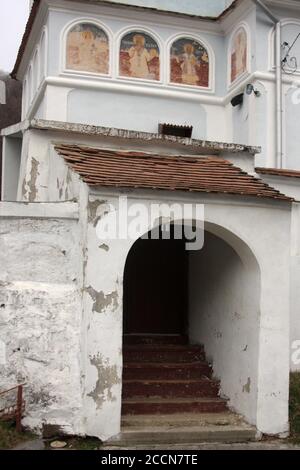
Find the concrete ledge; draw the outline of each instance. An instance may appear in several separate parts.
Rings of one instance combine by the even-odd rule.
[[[79,214],[78,203],[72,202],[43,203],[11,202],[0,202],[0,217],[23,218],[40,218],[63,219],[73,219],[77,220],[79,218]]]
[[[195,139],[184,138],[172,136],[166,136],[161,134],[155,133],[135,131],[82,124],[56,121],[33,119],[30,123],[29,129],[57,131],[64,132],[73,133],[90,136],[97,136],[112,137],[121,139],[132,140],[137,140],[141,142],[146,142],[159,143],[164,142],[182,145],[196,150],[201,154],[206,154],[231,153],[244,153],[255,155],[261,153],[261,148],[246,145]]]

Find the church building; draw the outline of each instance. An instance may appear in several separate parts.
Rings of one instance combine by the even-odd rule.
[[[175,441],[178,434],[188,442],[202,440],[204,429],[213,430],[213,440],[226,439],[226,422],[239,440],[256,439],[264,435],[289,436],[289,374],[300,369],[300,87],[300,3],[295,0],[202,0],[197,2],[190,0],[34,0],[12,76],[23,85],[22,122],[3,129],[2,198],[0,205],[0,341],[2,352],[0,359],[1,388],[26,382],[23,426],[40,433],[95,436],[106,442],[154,439],[155,432],[159,442]]]

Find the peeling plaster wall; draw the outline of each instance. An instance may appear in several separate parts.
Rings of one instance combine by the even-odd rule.
[[[231,246],[219,238],[206,231],[204,248],[200,252],[191,253],[189,257],[190,278],[189,291],[189,326],[190,338],[193,343],[204,344],[208,358],[212,361],[215,376],[221,379],[221,393],[231,399],[229,405],[242,414],[252,423],[256,425],[257,388],[259,324],[260,316],[260,278],[259,267],[253,262],[250,266],[243,262]]]
[[[78,199],[79,193],[80,179],[78,175],[68,168],[63,158],[57,155],[52,145],[50,144],[49,174],[48,183],[48,197],[50,201],[69,201]]]
[[[107,215],[110,210],[106,198],[89,196],[85,211],[87,220],[86,233],[86,248],[84,254],[84,299],[85,324],[83,344],[86,344],[85,357],[84,410],[87,434],[97,436],[105,440],[119,433],[120,429],[121,395],[122,379],[122,278],[124,258],[128,242],[116,240],[109,240],[103,250],[103,244],[96,234],[96,227],[99,220]]]
[[[18,201],[39,202],[62,202],[76,200],[78,199],[80,181],[79,176],[74,173],[68,168],[63,159],[54,150],[53,143],[50,141],[52,136],[46,135],[42,132],[34,130],[26,130],[23,142],[23,147],[18,188]],[[61,140],[61,135],[56,135],[56,141]]]
[[[223,239],[225,247],[219,246],[225,267],[234,277],[232,284],[227,284],[228,289],[224,307],[228,322],[222,324],[221,315],[223,311],[220,303],[216,313],[219,317],[218,332],[223,326],[224,348],[213,350],[208,339],[201,337],[208,345],[209,353],[215,362],[215,370],[222,380],[222,390],[231,398],[233,406],[248,417],[260,431],[269,434],[285,433],[288,429],[288,395],[290,351],[289,344],[289,311],[290,223],[291,213],[288,205],[273,203],[256,203],[253,199],[221,198],[202,195],[187,195],[176,193],[138,191],[122,192],[106,190],[86,195],[86,209],[82,206],[82,216],[86,213],[87,223],[84,271],[84,327],[82,331],[83,357],[85,361],[84,380],[84,412],[85,432],[105,440],[120,433],[122,378],[122,307],[124,266],[134,240],[120,239],[98,239],[96,232],[97,221],[107,219],[115,208],[118,215],[118,196],[128,195],[128,207],[137,202],[149,206],[151,202],[189,202],[205,204],[205,217],[211,232]],[[257,260],[261,276],[260,293],[257,284],[256,271],[252,271],[249,257],[254,256]],[[195,270],[192,288],[199,289],[201,278]],[[211,269],[211,292],[213,297],[215,282],[213,275],[217,260],[210,260],[215,263]],[[235,314],[235,339],[230,332],[233,320],[229,313]],[[239,372],[238,383],[229,381],[236,368]],[[237,292],[246,282],[250,291]],[[226,378],[221,369],[223,364],[228,364]],[[237,252],[231,266],[229,253]],[[212,337],[207,325],[207,337]]]
[[[25,397],[27,405],[23,424],[33,430],[40,432],[45,425],[56,425],[63,431],[69,433],[82,433],[81,413],[82,409],[80,337],[81,319],[81,298],[79,265],[80,261],[78,240],[79,234],[77,220],[62,219],[6,217],[0,217],[0,266],[0,339],[4,347],[4,359],[0,363],[1,388],[6,389],[18,383],[26,382]]]
[[[291,278],[290,293],[290,310],[291,332],[290,343],[292,352],[290,364],[291,371],[300,371],[300,291],[299,287],[300,279],[300,202],[294,202],[292,208],[291,239],[291,269],[290,274]],[[268,175],[260,175],[265,182],[289,196],[295,198],[296,201],[300,201],[300,191],[299,178],[284,177]]]
[[[25,131],[25,142],[23,145],[20,176],[18,190],[18,201],[26,201],[31,202],[47,201],[49,157],[49,145],[45,145],[45,138],[41,133],[34,131]]]

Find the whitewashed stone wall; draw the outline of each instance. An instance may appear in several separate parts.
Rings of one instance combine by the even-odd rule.
[[[37,431],[50,425],[70,433],[81,432],[81,381],[80,348],[81,294],[79,286],[80,274],[78,267],[80,260],[79,254],[78,221],[64,218],[0,217],[0,340],[2,344],[2,356],[0,365],[1,389],[6,389],[19,383],[25,383],[26,414],[23,424]],[[28,205],[42,214],[43,205]],[[28,206],[23,206],[28,212]],[[48,210],[44,204],[44,211]]]
[[[124,269],[127,257],[134,240],[101,240],[97,237],[96,228],[97,222],[108,217],[112,207],[118,212],[118,195],[128,195],[128,207],[137,202],[149,207],[151,203],[165,202],[205,203],[205,219],[209,226],[209,230],[229,244],[249,269],[244,283],[245,295],[242,300],[247,303],[244,321],[239,323],[243,326],[244,340],[238,336],[240,332],[232,328],[234,320],[229,313],[241,299],[236,276],[227,282],[233,299],[227,305],[228,322],[207,318],[205,328],[208,333],[205,344],[215,364],[215,371],[220,378],[222,391],[229,397],[231,406],[237,411],[243,414],[262,432],[268,434],[285,434],[288,430],[288,395],[290,350],[289,343],[289,281],[290,259],[290,207],[284,203],[257,202],[251,198],[247,200],[227,199],[202,195],[177,195],[165,192],[134,191],[130,192],[99,191],[91,194],[87,203],[87,210],[84,288],[84,340],[86,347],[84,410],[87,433],[105,440],[120,433],[122,378],[122,328],[123,320],[122,309]],[[214,343],[210,330],[218,327],[224,338],[223,344]],[[198,328],[196,317],[201,314],[201,308],[194,304],[192,314],[194,326]],[[196,342],[204,341],[200,331],[195,329],[192,339]],[[253,288],[253,275],[256,279],[257,270],[260,287]],[[257,261],[257,268],[253,273],[251,260],[253,256]],[[195,278],[191,288],[200,289]],[[236,372],[235,382],[230,384],[230,377]],[[252,294],[256,298],[251,309],[251,299]],[[226,370],[220,371],[226,362]],[[232,354],[232,346],[237,354]]]

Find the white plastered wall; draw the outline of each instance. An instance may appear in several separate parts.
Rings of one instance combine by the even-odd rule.
[[[194,344],[203,344],[208,358],[211,360],[215,377],[221,379],[221,394],[230,399],[229,406],[243,414],[250,423],[256,424],[258,354],[260,311],[260,272],[258,264],[253,255],[244,247],[245,254],[243,260],[236,251],[221,238],[212,234],[208,225],[205,234],[205,241],[203,249],[189,255],[189,331],[190,341]]]
[[[255,272],[245,270],[243,283],[249,282],[249,289],[256,297],[253,301],[253,314],[251,318],[251,300],[249,291],[244,299],[245,314],[242,320],[237,320],[237,330],[239,321],[245,336],[233,341],[237,351],[248,344],[249,352],[242,351],[234,357],[226,347],[222,351],[230,366],[238,372],[235,383],[230,386],[230,379],[224,378],[224,390],[231,400],[236,411],[246,414],[248,419],[263,433],[272,434],[286,433],[288,429],[288,395],[290,350],[289,345],[289,329],[290,209],[284,205],[262,204],[235,202],[229,198],[222,202],[216,198],[177,196],[170,194],[163,196],[158,192],[151,196],[147,193],[129,194],[129,205],[138,200],[147,206],[154,201],[165,201],[172,202],[176,200],[205,203],[205,219],[238,254],[240,258],[233,288],[238,286],[237,273],[241,271],[247,257],[256,259],[260,274],[260,295]],[[97,221],[108,216],[112,206],[117,206],[118,194],[114,197],[109,193],[98,192],[87,201],[88,215],[87,241],[85,257],[84,297],[86,360],[86,372],[84,413],[87,425],[87,432],[105,440],[119,433],[120,427],[122,376],[122,297],[124,266],[133,241],[127,240],[98,240],[96,232]],[[220,348],[210,348],[210,355],[216,362],[215,366],[221,377]],[[234,303],[240,303],[241,299],[233,289]],[[223,327],[227,330],[232,321],[229,317],[230,323],[224,322]],[[277,222],[279,217],[281,221],[281,227]],[[246,328],[250,333],[246,338]]]
[[[25,390],[26,409],[23,425],[37,432],[41,432],[48,426],[56,426],[61,432],[81,434],[83,430],[81,421],[82,413],[81,368],[80,342],[81,314],[80,265],[78,211],[77,204],[38,204],[2,203],[0,205],[0,244],[1,248],[0,261],[1,266],[0,283],[0,337],[2,354],[0,368],[1,388],[5,390],[19,383],[26,383]]]

